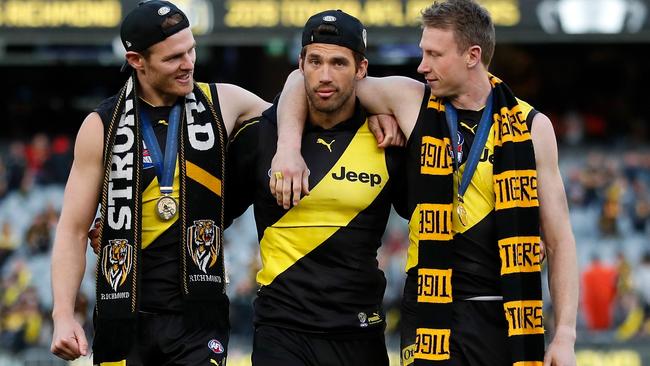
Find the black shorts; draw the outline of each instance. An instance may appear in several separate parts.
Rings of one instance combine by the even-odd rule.
[[[388,366],[389,362],[383,333],[371,336],[366,336],[355,338],[347,337],[343,339],[322,338],[317,335],[270,326],[258,326],[255,331],[252,358],[252,366],[384,366]]]
[[[112,365],[135,366],[170,366],[193,365],[212,365],[225,366],[229,336],[229,326],[227,320],[215,329],[208,329],[204,327],[197,329],[190,329],[186,326],[182,314],[156,314],[140,312],[138,319],[138,332],[136,340],[127,359],[121,363],[108,363]],[[107,364],[103,363],[99,366]]]
[[[503,303],[499,301],[469,301],[456,300],[453,305],[453,327],[450,345],[451,361],[448,365],[457,366],[513,366],[507,341],[507,332],[508,326],[504,314]],[[407,299],[405,295],[402,301],[401,318],[401,366],[407,366],[413,364],[413,355],[415,348],[416,309],[416,298]],[[412,295],[418,292],[411,291]]]

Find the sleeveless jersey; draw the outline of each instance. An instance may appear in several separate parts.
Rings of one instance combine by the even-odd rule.
[[[381,305],[386,283],[383,272],[379,269],[376,257],[389,214],[391,203],[397,199],[401,189],[396,183],[403,179],[398,169],[401,164],[401,151],[394,149],[380,150],[374,137],[368,129],[365,114],[358,104],[354,117],[327,130],[308,124],[303,135],[302,153],[311,172],[309,179],[311,194],[302,198],[299,205],[287,210],[278,206],[268,187],[270,164],[276,150],[277,133],[274,108],[264,113],[265,118],[246,125],[237,133],[229,148],[229,180],[232,184],[226,207],[237,215],[253,202],[263,265],[256,278],[260,287],[255,305],[255,325],[268,325],[335,337],[342,337],[346,334],[356,336],[384,332],[385,316]]]

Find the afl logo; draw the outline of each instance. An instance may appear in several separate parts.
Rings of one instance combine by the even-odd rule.
[[[158,10],[158,14],[161,16],[163,16],[169,13],[172,10],[168,7],[166,6],[163,6]]]
[[[224,353],[225,350],[223,346],[218,340],[214,339],[211,339],[208,344],[208,348],[216,354],[220,354]]]

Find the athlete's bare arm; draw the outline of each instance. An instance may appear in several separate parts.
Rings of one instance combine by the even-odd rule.
[[[289,75],[279,101],[278,110],[278,145],[276,154],[273,159],[271,168],[272,172],[281,172],[283,179],[279,180],[272,173],[269,184],[272,194],[276,196],[278,203],[288,209],[291,204],[297,205],[300,198],[300,192],[308,194],[308,170],[300,154],[301,138],[308,108],[303,76],[299,70],[295,70]],[[424,93],[424,83],[405,77],[393,76],[381,78],[366,77],[358,82],[356,86],[356,93],[361,103],[369,113],[391,115],[395,116],[401,130],[408,139],[415,125]],[[389,130],[385,135],[386,144],[395,138]]]
[[[362,80],[357,83],[357,95],[361,103],[369,113],[376,114],[385,114],[394,115],[403,134],[408,139],[416,123],[425,89],[424,84],[413,79],[400,76],[389,76],[380,78],[372,77],[368,77]]]
[[[537,171],[541,226],[549,268],[549,284],[553,306],[555,325],[555,333],[546,353],[544,366],[559,365],[575,365],[574,345],[576,337],[576,318],[578,302],[578,276],[575,241],[570,224],[566,197],[558,165],[557,145],[551,121],[544,115],[540,113],[534,117],[531,133],[535,152]]]
[[[219,96],[220,106],[228,135],[230,135],[235,128],[245,121],[261,115],[263,111],[269,108],[271,104],[265,101],[253,93],[236,85],[217,83],[217,89]]]
[[[91,113],[82,124],[75,143],[74,160],[65,190],[63,207],[57,227],[52,254],[52,268],[53,310],[52,314],[54,326],[51,348],[52,353],[66,360],[72,360],[88,353],[88,344],[83,329],[74,317],[75,302],[85,270],[87,232],[96,213],[98,196],[100,192],[103,173],[102,153],[103,141],[103,126],[98,113]]]

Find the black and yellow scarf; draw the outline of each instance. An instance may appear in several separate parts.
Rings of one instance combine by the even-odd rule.
[[[109,121],[105,121],[104,154],[104,177],[101,195],[101,249],[97,264],[96,283],[95,335],[93,347],[95,363],[114,361],[125,359],[133,342],[139,299],[139,264],[141,260],[142,208],[142,137],[136,92],[137,77],[131,76],[118,95]],[[222,230],[224,222],[223,191],[223,179],[225,172],[225,128],[214,106],[195,83],[193,91],[184,97],[184,110],[179,131],[178,159],[180,168],[179,221],[180,283],[186,310],[186,318],[205,324],[216,322],[218,309],[215,304],[218,297],[225,293],[225,282],[222,241]],[[216,100],[216,88],[211,84],[212,101]]]
[[[537,183],[535,159],[531,136],[519,103],[509,88],[499,78],[489,75],[493,90],[492,129],[494,133],[494,154],[493,179],[495,199],[496,232],[501,263],[501,284],[503,299],[504,315],[508,324],[508,339],[514,366],[541,366],[544,355],[544,331],[542,319],[542,297],[539,258],[540,239],[539,228],[539,205],[537,197]],[[452,230],[453,200],[453,170],[450,155],[445,153],[446,164],[429,172],[427,184],[432,188],[411,193],[419,203],[417,208],[421,227],[418,244],[418,278],[416,347],[414,357],[416,365],[440,365],[449,364],[452,356],[449,350],[450,339],[454,337],[452,322],[453,291],[451,279],[454,271],[451,267],[454,243]],[[450,151],[450,134],[446,123],[444,99],[432,96],[428,105],[437,111],[428,122],[426,139],[443,151]]]

